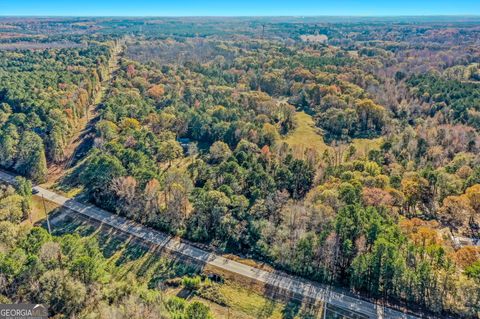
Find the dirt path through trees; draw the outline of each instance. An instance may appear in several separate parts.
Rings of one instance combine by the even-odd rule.
[[[72,136],[68,145],[64,150],[65,156],[65,160],[59,163],[50,162],[48,168],[48,181],[42,185],[50,187],[59,181],[64,176],[66,171],[74,166],[89,150],[93,142],[93,129],[97,120],[97,112],[99,105],[103,102],[106,95],[116,73],[120,66],[120,55],[122,54],[124,42],[123,40],[118,40],[115,44],[112,50],[112,55],[109,62],[109,70],[107,78],[103,81],[102,81],[100,90],[96,94],[93,103],[89,105],[85,116],[78,121],[75,132]]]

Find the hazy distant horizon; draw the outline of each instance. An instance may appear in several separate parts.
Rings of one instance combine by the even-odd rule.
[[[326,1],[299,0],[295,1],[274,0],[258,1],[253,0],[235,1],[206,0],[200,1],[189,0],[179,1],[166,1],[144,0],[129,1],[123,0],[107,0],[103,1],[85,0],[80,2],[52,0],[46,1],[25,0],[24,1],[0,3],[0,16],[53,17],[288,17],[298,16],[313,17],[402,17],[425,16],[480,16],[480,1],[474,0],[460,0],[456,1],[444,0],[410,0],[396,1],[368,0],[360,1],[356,0]]]
[[[306,18],[480,18],[480,14],[453,14],[449,15],[443,14],[409,15],[23,15],[19,14],[15,15],[3,14],[0,13],[0,18],[149,18],[147,19],[154,18],[295,18],[299,19]]]

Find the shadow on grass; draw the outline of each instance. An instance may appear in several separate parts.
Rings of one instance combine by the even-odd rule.
[[[144,247],[140,245],[134,245],[133,243],[129,243],[125,248],[122,253],[120,257],[117,260],[115,264],[118,268],[119,267],[131,261],[133,261],[137,260],[141,258],[148,252],[148,248]]]
[[[57,182],[56,187],[59,190],[66,192],[70,191],[71,189],[80,185],[78,181],[80,180],[80,175],[85,168],[86,167],[85,163],[78,163],[80,164],[76,167],[74,169],[64,176]]]
[[[95,227],[81,219],[68,215],[63,217],[60,216],[63,214],[69,214],[59,209],[55,209],[49,216],[51,223],[52,234],[56,236],[61,236],[67,234],[71,234],[78,233],[82,237],[86,237],[92,235],[96,231],[96,227]],[[35,225],[48,229],[47,220],[42,220]]]
[[[276,302],[274,300],[268,299],[267,299],[264,304],[262,308],[257,315],[258,318],[264,319],[269,318],[272,316],[276,306]]]
[[[280,302],[285,305],[282,310],[282,319],[292,319],[296,318],[307,319],[322,318],[322,303],[307,297],[289,292],[275,286],[275,281],[272,281],[266,288],[263,294],[265,297]]]
[[[60,236],[67,234],[78,234],[82,237],[92,236],[96,238],[100,250],[105,258],[112,258],[113,264],[117,267],[122,268],[128,272],[133,272],[147,283],[150,288],[157,288],[165,281],[174,278],[201,273],[203,266],[190,262],[179,257],[177,255],[164,252],[161,247],[147,243],[137,239],[133,238],[129,235],[110,227],[101,225],[76,214],[70,214],[58,210],[49,215],[51,221],[56,221],[51,226],[53,235]],[[46,219],[36,225],[47,228]]]
[[[285,319],[292,319],[296,318],[299,314],[301,309],[301,305],[298,301],[292,300],[290,300],[285,306],[283,310],[282,311],[282,318]]]
[[[194,292],[192,290],[184,288],[182,288],[176,295],[176,296],[184,299],[188,299],[194,295]]]
[[[158,262],[155,266],[153,273],[148,283],[148,288],[156,288],[161,287],[164,282],[170,279],[179,277],[188,276],[192,277],[201,273],[203,269],[197,265],[192,264],[178,258],[172,257],[166,258],[155,254],[151,257],[157,258]]]
[[[97,237],[98,243],[104,257],[108,259],[112,257],[115,253],[125,248],[128,243],[126,238],[124,238],[121,236],[116,236],[112,229],[104,232],[100,231]]]

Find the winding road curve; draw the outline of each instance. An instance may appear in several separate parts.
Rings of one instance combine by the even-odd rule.
[[[81,214],[98,222],[109,226],[167,250],[187,257],[213,267],[266,285],[279,291],[289,293],[301,299],[306,299],[324,302],[354,313],[356,318],[371,318],[414,319],[418,317],[407,314],[339,293],[326,286],[314,283],[306,280],[281,273],[269,272],[240,263],[201,249],[175,239],[169,235],[134,222],[99,208],[93,205],[87,205],[63,196],[41,187],[37,186],[33,188],[38,192],[35,196],[42,196],[46,199],[77,213]],[[15,183],[15,175],[0,171],[0,180],[11,184]]]

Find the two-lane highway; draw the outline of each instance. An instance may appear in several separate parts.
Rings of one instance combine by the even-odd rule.
[[[299,278],[276,272],[269,272],[240,263],[201,249],[175,239],[164,233],[144,226],[99,208],[93,205],[87,205],[72,199],[63,196],[36,185],[37,196],[42,196],[46,199],[77,213],[141,239],[148,243],[158,245],[171,252],[176,253],[229,273],[234,274],[265,285],[281,292],[289,293],[298,297],[316,301],[326,302],[331,305],[353,312],[361,314],[367,318],[375,318],[410,319],[419,318],[392,309],[379,306],[373,303],[342,294],[331,287],[318,284]],[[11,174],[0,171],[0,179],[8,183],[15,183],[15,176]]]

